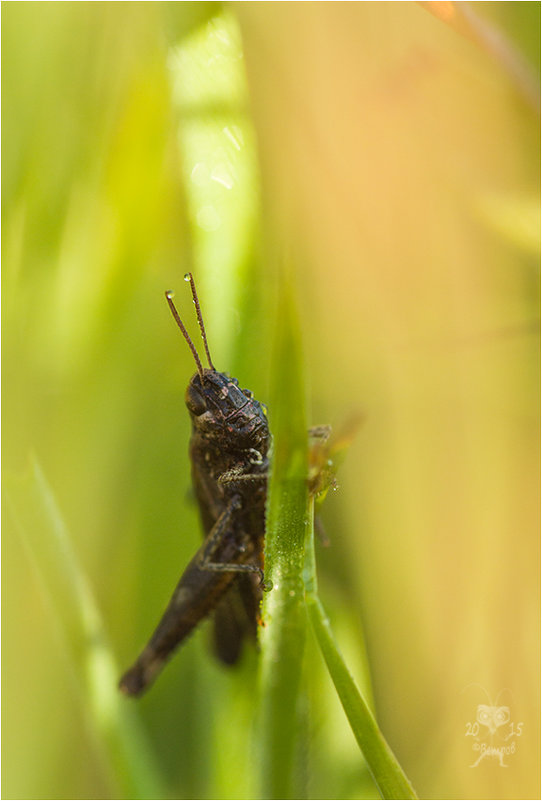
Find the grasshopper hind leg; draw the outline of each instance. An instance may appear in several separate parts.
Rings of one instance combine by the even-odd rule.
[[[250,576],[244,575],[237,578],[230,589],[219,602],[214,613],[213,628],[213,650],[218,659],[223,663],[230,666],[236,664],[239,660],[245,639],[255,641],[257,637],[257,625],[261,595],[261,591]]]

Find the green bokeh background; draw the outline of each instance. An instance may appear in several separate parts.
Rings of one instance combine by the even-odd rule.
[[[9,481],[37,458],[66,525],[79,568],[92,592],[119,670],[127,665],[144,642],[200,538],[196,511],[189,493],[188,426],[182,395],[194,364],[170,317],[162,292],[173,288],[190,330],[197,334],[182,275],[195,271],[215,362],[268,402],[270,347],[276,325],[275,295],[282,255],[294,264],[312,422],[340,426],[354,413],[366,417],[322,515],[332,546],[318,551],[322,594],[349,665],[362,684],[369,664],[378,719],[421,798],[536,798],[539,794],[539,337],[539,116],[526,89],[539,70],[539,3],[473,3],[484,25],[497,26],[526,67],[519,81],[501,52],[494,56],[416,3],[7,3],[2,7],[3,123],[3,465]],[[124,795],[96,721],[86,713],[78,671],[40,561],[5,506],[3,546],[3,796],[7,798],[110,798]],[[193,635],[149,695],[130,710],[168,798],[255,798],[259,759],[254,751],[255,653],[233,674],[216,665],[207,654],[207,631]],[[309,639],[305,672],[306,695],[299,782],[308,798],[376,797],[315,646]],[[476,769],[466,724],[505,687],[500,701],[523,728],[506,771],[489,758]]]

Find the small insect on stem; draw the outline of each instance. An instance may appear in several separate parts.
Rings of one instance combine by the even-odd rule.
[[[244,637],[255,639],[262,591],[267,588],[263,582],[263,551],[269,451],[271,439],[265,410],[248,389],[241,389],[237,380],[216,370],[211,359],[202,313],[192,275],[188,273],[184,278],[190,282],[193,300],[209,367],[205,368],[173,302],[173,292],[166,292],[166,299],[175,320],[191,350],[197,369],[186,389],[185,400],[192,426],[189,449],[192,479],[205,537],[203,543],[182,574],[169,603],[148,643],[134,664],[120,680],[120,689],[129,696],[139,696],[148,688],[175,650],[201,621],[212,614],[214,618],[214,650],[225,664],[234,664],[239,659]]]

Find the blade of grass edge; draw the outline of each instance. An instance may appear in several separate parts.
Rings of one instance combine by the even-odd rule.
[[[112,785],[126,798],[166,798],[165,790],[152,754],[134,710],[126,708],[117,688],[119,672],[105,634],[103,623],[85,575],[72,548],[70,538],[52,492],[36,459],[25,477],[5,476],[5,493],[9,511],[38,577],[64,644],[79,687],[79,693],[91,733],[97,742],[99,754],[104,762]]]
[[[308,615],[331,678],[360,749],[365,758],[370,772],[380,793],[384,799],[416,799],[417,795],[379,728],[374,715],[365,701],[346,665],[334,638],[329,620],[318,596],[314,548],[314,502],[311,498],[309,510],[309,523],[307,535],[305,574],[306,600]]]
[[[264,627],[261,632],[260,696],[261,798],[284,799],[299,797],[295,787],[295,758],[299,730],[298,707],[307,623],[304,599],[303,569],[308,496],[307,489],[307,447],[304,376],[300,336],[291,287],[283,283],[277,314],[278,327],[272,361],[271,418],[274,443],[273,463],[268,502],[265,552],[266,580],[274,586],[265,596],[263,606]]]

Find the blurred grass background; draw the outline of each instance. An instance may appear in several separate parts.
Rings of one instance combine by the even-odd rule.
[[[125,668],[151,631],[183,567],[200,541],[196,511],[189,496],[188,421],[182,395],[194,364],[170,318],[162,293],[171,287],[193,332],[183,272],[195,271],[215,362],[266,402],[279,252],[293,253],[312,407],[310,422],[340,424],[360,409],[367,418],[322,513],[333,546],[319,552],[320,590],[349,666],[363,676],[366,644],[378,716],[383,730],[421,797],[532,798],[539,796],[539,215],[539,113],[508,65],[415,3],[259,3],[5,3],[2,8],[3,122],[3,464],[9,476],[26,472],[35,453],[66,524],[75,555],[91,589],[119,666]],[[9,512],[3,511],[3,796],[12,798],[117,797],[121,792],[106,767],[76,682],[69,649]],[[252,752],[256,656],[249,653],[238,672],[226,672],[210,660],[204,628],[190,640],[134,713],[170,798],[254,798],[259,766]],[[375,794],[315,646],[308,642],[306,733],[300,758],[300,782],[309,798],[372,798]],[[465,729],[481,704],[504,688],[513,721],[525,723],[507,771],[490,759],[471,769],[474,753]],[[539,3],[474,3],[482,22],[502,32],[537,80],[539,65]]]

